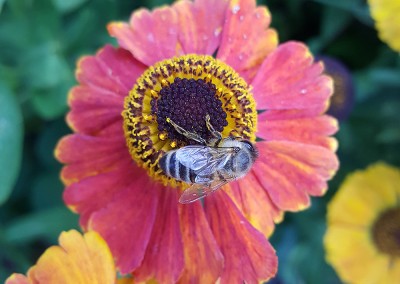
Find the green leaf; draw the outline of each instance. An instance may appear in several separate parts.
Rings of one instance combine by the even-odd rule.
[[[86,2],[88,1],[86,0],[67,0],[69,1],[61,0],[53,0],[53,3],[57,10],[62,13],[67,13],[72,11],[78,8]]]
[[[78,217],[63,206],[61,207],[56,207],[51,209],[45,210],[29,215],[17,219],[12,222],[5,228],[4,237],[8,242],[15,243],[24,243],[43,238],[45,238],[51,242],[56,242],[57,238],[61,231],[73,229],[78,229]]]
[[[9,91],[7,87],[0,82],[0,158],[0,205],[6,201],[10,194],[14,185],[20,169],[22,149],[23,133],[23,129],[22,114],[18,104],[14,95]]]

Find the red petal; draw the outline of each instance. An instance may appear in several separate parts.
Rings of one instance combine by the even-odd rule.
[[[288,119],[284,118],[281,120],[268,120],[268,110],[258,116],[258,130],[257,137],[267,140],[278,140],[298,142],[322,146],[335,151],[337,148],[337,144],[335,139],[327,136],[332,135],[337,132],[338,126],[337,121],[333,117],[325,116],[320,116],[309,118],[304,118]]]
[[[178,204],[177,190],[169,187],[159,191],[159,203],[157,209],[157,214],[150,240],[141,266],[134,272],[135,278],[138,282],[145,281],[155,278],[160,283],[176,283],[182,272],[184,266],[183,249],[182,237],[179,225]]]
[[[289,42],[279,46],[276,50],[269,55],[263,63],[252,83],[254,96],[256,100],[258,109],[299,109],[318,108],[325,109],[328,105],[328,100],[333,91],[333,86],[331,78],[321,75],[323,68],[322,63],[312,63],[313,58],[307,47],[301,43],[293,42]]]
[[[91,176],[110,171],[119,166],[123,162],[131,161],[129,153],[126,147],[122,130],[119,131],[122,132],[117,135],[111,136],[111,138],[97,137],[79,134],[69,135],[60,140],[56,148],[55,153],[58,160],[67,164],[63,169],[61,175],[63,182],[68,185],[85,177]]]
[[[255,75],[262,62],[269,53],[276,48],[278,41],[276,32],[272,29],[268,29],[271,21],[270,14],[266,7],[256,7],[256,1],[252,0],[235,0],[230,2],[229,8],[226,12],[226,19],[223,31],[221,45],[218,51],[217,58],[231,65],[249,84]]]
[[[133,86],[136,80],[145,70],[145,66],[133,58],[130,53],[122,49],[116,49],[107,45],[94,56],[90,56],[84,57],[79,61],[76,76],[81,85],[72,89],[69,95],[69,103],[71,110],[67,116],[67,120],[70,125],[75,131],[90,134],[95,134],[116,121],[121,120],[121,112],[123,108],[123,100]]]
[[[136,10],[131,17],[129,24],[119,22],[108,24],[108,30],[110,35],[116,37],[120,46],[130,51],[135,57],[146,65],[150,66],[159,61],[178,55],[182,53],[180,44],[178,40],[178,17],[175,9],[168,7],[162,7],[151,12],[145,9]]]
[[[221,274],[224,260],[221,252],[211,231],[200,202],[196,202],[189,205],[180,205],[179,209],[182,234],[184,245],[185,266],[181,277],[178,283],[186,284],[209,283],[215,283]]]
[[[283,217],[283,212],[279,210],[271,200],[268,194],[260,184],[253,172],[251,171],[243,178],[229,184],[226,191],[241,212],[254,227],[268,237],[274,231],[274,224],[280,222]]]
[[[194,2],[184,1],[177,2],[174,6],[178,13],[179,19],[179,41],[182,45],[183,50],[185,54],[195,53],[196,54],[207,54],[212,55],[220,44],[222,28],[228,1],[226,0],[198,0]]]
[[[89,219],[93,213],[107,206],[114,198],[119,191],[125,188],[137,178],[146,173],[143,170],[138,168],[131,163],[127,164],[121,164],[117,169],[110,172],[96,175],[91,177],[85,178],[67,187],[64,192],[64,202],[75,211],[80,214],[80,223],[82,227],[86,228]]]
[[[205,211],[212,230],[224,256],[225,260],[224,269],[221,276],[221,283],[257,283],[261,281],[266,281],[275,275],[277,270],[277,258],[274,250],[266,238],[252,226],[248,222],[238,210],[234,204],[224,192],[220,190],[205,200]]]
[[[331,178],[338,168],[338,163],[337,158],[333,152],[323,147],[292,142],[276,141],[258,142],[257,144],[260,154],[259,158],[253,168],[255,174],[262,185],[267,191],[273,202],[282,210],[298,211],[310,205],[309,195],[321,195],[326,191],[327,187],[326,181]]]
[[[129,186],[124,188],[119,188],[112,201],[110,200],[106,207],[94,213],[89,222],[89,228],[99,232],[107,242],[116,260],[117,266],[122,274],[129,273],[138,267],[142,261],[149,242],[156,214],[159,195],[158,190],[166,190],[159,185],[152,182],[146,174],[139,177],[135,178]]]

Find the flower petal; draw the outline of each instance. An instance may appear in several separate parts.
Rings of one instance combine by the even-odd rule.
[[[270,141],[268,142],[258,142],[257,144],[260,154],[259,158],[253,168],[254,173],[262,185],[268,192],[273,202],[282,210],[298,211],[310,205],[309,195],[321,195],[326,191],[327,187],[326,181],[331,178],[338,168],[338,162],[334,153],[323,147],[298,143],[281,141]]]
[[[121,189],[125,188],[137,178],[146,173],[143,170],[138,168],[130,162],[125,164],[123,163],[117,168],[109,172],[88,177],[70,185],[65,189],[63,197],[65,202],[71,209],[80,214],[80,225],[86,229],[89,218],[91,217],[93,213],[106,207],[114,198],[119,191]]]
[[[334,197],[328,207],[328,220],[333,224],[340,224],[347,227],[366,228],[371,227],[380,213],[392,207],[396,207],[400,196],[400,172],[395,168],[388,166],[383,163],[378,163],[369,167],[364,171],[358,171],[347,176],[340,189]],[[359,192],[362,188],[362,194]],[[396,188],[398,191],[396,195]]]
[[[211,231],[203,209],[199,202],[196,202],[189,205],[179,205],[179,214],[184,245],[185,267],[179,282],[183,284],[190,283],[215,283],[221,274],[223,266],[224,259],[215,239]]]
[[[281,120],[272,120],[268,118],[268,111],[261,113],[258,117],[258,130],[257,137],[270,141],[270,140],[277,141],[290,141],[323,146],[336,152],[337,146],[336,139],[327,136],[332,135],[337,132],[338,127],[337,120],[329,116],[321,116],[309,118],[305,118],[287,119],[283,116]]]
[[[110,171],[118,166],[125,161],[130,161],[130,157],[124,141],[124,136],[120,128],[120,134],[111,136],[111,138],[97,137],[79,134],[69,135],[60,140],[56,148],[55,153],[56,158],[60,161],[67,164],[63,169],[61,175],[63,182],[67,185],[86,177]]]
[[[185,54],[195,53],[196,54],[205,54],[212,55],[220,44],[221,38],[221,33],[228,1],[226,0],[198,0],[193,2],[185,1],[179,1],[174,6],[178,13],[179,19],[179,41]]]
[[[179,225],[177,190],[172,188],[165,188],[159,191],[159,203],[157,209],[157,214],[147,249],[143,260],[139,268],[134,271],[135,280],[144,282],[154,278],[160,283],[176,283],[182,272],[184,266],[183,247],[182,237]]]
[[[333,84],[330,77],[321,75],[324,66],[321,62],[313,64],[313,58],[307,47],[303,44],[296,42],[289,42],[281,45],[267,57],[258,71],[252,83],[254,96],[257,103],[257,109],[298,109],[319,108],[326,109],[329,103],[328,99],[333,94]]]
[[[151,12],[146,9],[141,9],[134,12],[128,24],[117,22],[109,24],[107,28],[111,36],[116,37],[120,46],[130,51],[133,56],[148,66],[150,66],[159,61],[178,55],[182,54],[182,48],[178,40],[178,16],[174,8],[168,7],[158,8]]]
[[[107,45],[94,56],[89,56],[79,59],[76,76],[80,86],[73,88],[69,95],[69,103],[71,110],[67,116],[67,121],[71,128],[78,132],[89,134],[95,134],[103,129],[117,120],[122,120],[121,116],[121,112],[123,108],[123,100],[133,86],[135,81],[145,69],[145,66],[132,57],[130,53],[120,48],[117,49]]]
[[[11,275],[11,276],[7,278],[5,284],[29,284],[33,283],[24,275],[15,273]]]
[[[217,58],[225,62],[234,68],[247,82],[251,82],[262,62],[269,53],[277,47],[278,39],[276,31],[272,29],[268,29],[271,21],[271,17],[269,12],[266,7],[256,7],[256,1],[252,0],[234,0],[230,2],[229,8],[226,12],[226,20],[223,29],[222,39],[220,47],[218,51]]]
[[[156,214],[159,195],[158,190],[164,190],[161,185],[155,184],[149,179],[147,175],[142,175],[132,180],[131,184],[124,188],[119,188],[112,201],[110,200],[106,207],[94,213],[91,217],[89,223],[89,229],[94,230],[100,233],[108,243],[117,263],[117,266],[122,274],[129,273],[138,267],[144,258],[145,252],[149,242]]]
[[[241,211],[241,212],[252,225],[258,230],[263,233],[266,237],[270,236],[274,229],[274,224],[280,222],[283,217],[283,212],[279,210],[270,198],[268,194],[260,184],[253,172],[251,170],[245,177],[229,184],[229,186],[226,186],[226,191],[236,205]]]
[[[249,223],[238,210],[234,204],[222,189],[219,191],[206,199],[204,207],[206,215],[218,244],[220,247],[225,259],[224,268],[220,279],[222,284],[227,283],[256,283],[270,279],[276,274],[277,268],[277,258],[274,250],[266,238]]]
[[[325,236],[324,241],[327,252],[327,261],[334,265],[334,267],[342,280],[346,283],[378,283],[378,281],[385,273],[389,264],[390,259],[386,255],[379,253],[376,249],[370,234],[364,230],[360,229],[355,229],[337,226],[331,226],[328,230]],[[395,283],[393,282],[385,282],[388,283]]]
[[[77,283],[114,283],[116,279],[116,272],[113,259],[110,251],[105,241],[95,232],[88,232],[83,236],[75,230],[61,233],[59,240],[60,246],[53,246],[46,250],[44,254],[39,259],[36,265],[31,268],[28,273],[29,282],[24,282],[24,278],[21,275],[11,276],[11,281],[7,284],[40,283],[58,283],[62,284]]]

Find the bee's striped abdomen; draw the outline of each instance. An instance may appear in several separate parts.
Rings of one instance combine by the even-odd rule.
[[[164,173],[169,176],[187,183],[193,183],[195,179],[196,175],[194,171],[191,169],[185,166],[178,161],[176,157],[176,151],[172,151],[174,152],[169,152],[162,157],[161,158],[159,162],[159,164]]]

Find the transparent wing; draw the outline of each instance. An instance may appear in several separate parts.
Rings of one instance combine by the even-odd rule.
[[[179,200],[179,202],[183,204],[187,204],[198,200],[204,197],[213,193],[223,186],[224,185],[234,179],[232,178],[228,179],[214,181],[210,184],[194,184],[183,192]]]
[[[199,145],[194,145],[192,146],[186,146],[181,148],[176,151],[176,157],[179,162],[185,166],[193,170],[198,170],[204,167],[208,162],[210,158],[211,154],[210,155],[208,148],[210,147]]]
[[[226,163],[231,157],[234,152],[235,148],[217,148],[199,145],[193,145],[184,147],[177,150],[176,155],[177,160],[185,166],[195,171],[197,175],[205,176],[210,175],[223,167]]]

